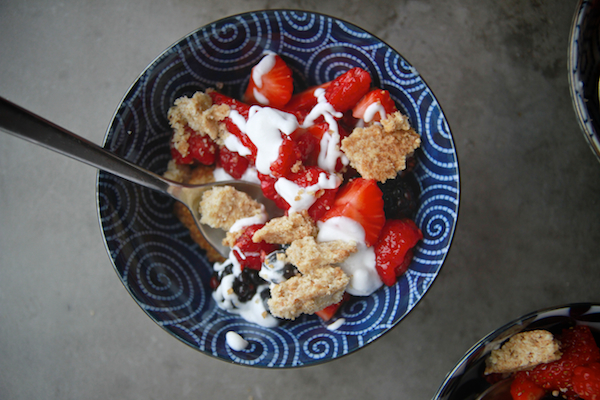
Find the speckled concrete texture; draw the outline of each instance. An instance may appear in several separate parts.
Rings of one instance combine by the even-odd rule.
[[[377,399],[430,399],[458,359],[482,336],[529,311],[565,303],[600,300],[600,166],[579,130],[569,96],[566,61],[569,31],[577,2],[573,0],[420,0],[252,1],[132,0],[82,1],[0,0],[0,95],[11,100],[99,144],[123,93],[147,64],[171,44],[198,27],[229,15],[257,9],[296,8],[322,12],[350,21],[381,37],[410,61],[433,89],[450,123],[459,155],[462,189],[459,223],[451,252],[435,284],[413,312],[390,333],[360,351],[335,362],[295,370],[273,371],[234,366],[205,356],[187,347],[152,322],[130,297],[115,274],[104,247],[96,213],[94,169],[0,132],[0,398],[5,399]]]

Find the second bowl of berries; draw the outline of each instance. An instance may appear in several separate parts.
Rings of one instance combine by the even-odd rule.
[[[577,303],[548,308],[532,312],[517,319],[490,333],[471,348],[450,372],[434,397],[435,400],[478,400],[482,394],[494,392],[494,395],[486,395],[485,399],[544,400],[558,399],[579,400],[599,399],[600,392],[600,304],[584,303]]]
[[[288,10],[269,10],[231,16],[198,29],[171,46],[144,70],[122,99],[106,134],[104,148],[170,179],[190,183],[237,179],[253,181],[281,208],[283,217],[267,216],[255,201],[230,187],[208,192],[198,202],[204,224],[227,231],[225,243],[232,251],[224,258],[206,244],[186,209],[167,198],[100,171],[97,184],[99,217],[107,248],[118,278],[147,315],[176,338],[205,354],[242,365],[271,368],[285,368],[319,364],[355,352],[385,334],[413,310],[435,281],[446,259],[455,231],[460,199],[460,182],[457,154],[448,123],[431,89],[405,58],[381,40],[352,24],[321,14]]]

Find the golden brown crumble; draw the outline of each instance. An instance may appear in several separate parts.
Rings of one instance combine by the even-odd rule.
[[[228,231],[234,223],[239,219],[246,218],[261,214],[263,209],[262,205],[245,193],[237,190],[230,186],[217,186],[203,194],[200,204],[201,223],[206,224],[214,228],[220,228]]]
[[[268,301],[268,305],[271,312],[274,316],[292,320],[302,314],[313,314],[332,304],[340,302],[347,286],[349,281],[348,276],[338,267],[328,266],[313,270],[307,274],[295,276],[281,283],[272,286],[271,291],[271,297]]]
[[[340,240],[334,241],[317,243],[313,236],[308,236],[301,239],[294,241],[286,251],[287,260],[296,266],[300,272],[307,273],[315,269],[332,264],[337,264],[343,261],[351,254],[357,251],[357,244],[354,242],[348,242]]]
[[[511,373],[532,368],[539,364],[548,363],[560,359],[561,355],[560,349],[560,344],[549,331],[542,330],[536,330],[519,333],[510,338],[500,349],[494,350],[486,361],[486,365],[485,374],[498,373]]]
[[[398,172],[406,168],[406,158],[412,154],[420,145],[420,137],[409,125],[407,118],[398,111],[390,115],[379,124],[374,123],[364,128],[355,128],[350,136],[343,139],[341,143],[341,148],[350,161],[350,165],[355,168],[364,179],[374,179],[381,182],[395,178]]]
[[[222,131],[220,122],[229,115],[230,110],[228,105],[217,105],[213,106],[210,96],[202,92],[197,92],[190,98],[184,96],[175,100],[174,106],[169,109],[168,114],[168,118],[171,126],[174,132],[172,139],[172,146],[184,157],[189,154],[189,145],[188,140],[191,133],[186,127],[190,128],[194,131],[201,135],[209,135],[214,141]]]
[[[167,170],[163,174],[164,177],[171,180],[182,183],[188,181],[191,175],[191,168],[189,165],[185,165],[177,164],[174,160],[170,160],[167,166]]]
[[[287,216],[280,217],[271,219],[264,227],[255,232],[252,239],[256,243],[263,241],[275,244],[287,244],[291,243],[295,240],[308,236],[316,236],[317,232],[317,228],[314,222],[308,215],[307,210],[300,213],[294,212]]]

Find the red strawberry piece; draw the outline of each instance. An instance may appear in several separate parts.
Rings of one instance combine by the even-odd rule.
[[[253,165],[255,161],[257,153],[257,148],[247,135],[241,131],[237,125],[228,117],[224,121],[224,122],[228,132],[233,135],[237,137],[244,146],[249,150],[251,154],[245,156]]]
[[[310,217],[315,221],[319,220],[332,206],[335,200],[338,188],[333,189],[321,189],[315,194],[316,200],[309,208],[307,211]],[[298,172],[290,174],[287,178],[299,186],[305,188],[317,184],[322,173],[329,175],[325,170],[315,166],[311,166],[305,168]]]
[[[385,217],[383,207],[382,193],[375,180],[361,178],[357,178],[348,182],[340,188],[335,199],[334,203],[321,219],[322,221],[339,216],[350,218],[361,224],[365,232],[365,241],[368,246],[373,246],[376,242],[385,223]]]
[[[238,153],[230,150],[225,147],[221,147],[219,151],[219,165],[230,175],[235,179],[240,179],[249,166],[249,160],[242,156]]]
[[[297,146],[300,156],[300,160],[304,166],[312,166],[317,165],[318,160],[318,156],[320,149],[320,143],[318,139],[308,130],[302,129],[301,128],[296,131],[294,136],[294,140]]]
[[[576,326],[576,327],[565,329],[558,338],[561,343],[561,350],[563,354],[559,360],[549,363],[539,365],[532,370],[527,372],[528,378],[538,385],[548,390],[559,390],[564,397],[570,399],[575,399],[577,396],[572,387],[572,380],[575,368],[581,366],[600,361],[600,351],[588,326]]]
[[[325,90],[325,98],[334,108],[337,112],[344,112],[353,108],[360,99],[369,91],[371,83],[371,77],[368,72],[360,68],[356,67],[335,78]]]
[[[205,92],[211,97],[213,104],[218,105],[224,104],[229,106],[231,110],[235,110],[246,119],[248,119],[249,112],[250,106],[240,101],[228,96],[210,89],[209,91]]]
[[[309,114],[311,110],[317,103],[317,98],[315,95],[315,90],[320,89],[324,89],[332,83],[328,82],[321,85],[311,87],[299,93],[293,95],[289,102],[285,105],[284,110],[290,113],[295,114],[300,124],[304,122],[305,117]]]
[[[521,373],[517,373],[511,385],[510,392],[513,400],[538,400],[542,398],[546,394],[546,390],[538,386],[530,380],[526,378],[526,375]]]
[[[211,165],[215,162],[217,154],[218,147],[211,138],[207,135],[203,135],[192,131],[192,132],[188,140],[189,146],[189,153],[193,159],[204,165]]]
[[[256,243],[252,240],[253,234],[265,225],[263,224],[257,224],[246,227],[242,234],[236,241],[235,246],[234,254],[241,266],[242,270],[247,267],[251,269],[260,270],[262,265],[262,261],[266,255],[278,249],[279,246],[275,244],[270,244],[264,241]]]
[[[352,111],[352,116],[357,119],[362,119],[368,122],[375,121],[379,121],[382,119],[381,114],[382,110],[386,117],[387,116],[397,111],[397,108],[388,91],[380,89],[374,89],[365,95],[354,107]],[[368,111],[375,114],[372,115],[364,115]]]
[[[281,209],[285,211],[289,209],[290,205],[278,194],[275,188],[275,183],[277,182],[277,178],[275,178],[269,175],[261,174],[260,171],[257,175],[261,183],[261,188],[264,195],[269,199],[275,202],[276,205]]]
[[[252,70],[252,74],[247,88],[243,98],[244,101],[251,104],[259,104],[277,108],[281,108],[288,103],[292,96],[293,90],[293,83],[292,72],[285,62],[280,56],[272,54],[267,54]]]
[[[580,366],[575,368],[572,381],[573,389],[583,400],[600,400],[600,363],[595,362],[587,365],[588,366]]]
[[[292,168],[297,162],[301,160],[302,155],[296,143],[290,138],[284,135],[283,141],[279,149],[279,154],[277,159],[271,163],[270,168],[271,174],[275,177],[282,177],[286,176],[290,173]]]
[[[174,148],[171,143],[170,152],[171,156],[173,160],[174,160],[176,164],[193,164],[194,160],[192,156],[189,152],[186,156],[184,156],[175,148]]]
[[[347,301],[350,297],[349,293],[344,293],[342,300],[339,302],[326,307],[323,309],[315,313],[317,315],[325,322],[329,321],[337,312],[343,303]]]
[[[399,220],[387,220],[382,230],[378,240],[374,248],[376,259],[376,268],[382,280],[387,286],[391,286],[395,284],[398,277],[405,273],[413,257],[413,253],[412,249],[423,237],[422,233],[413,221],[409,219],[403,219]]]

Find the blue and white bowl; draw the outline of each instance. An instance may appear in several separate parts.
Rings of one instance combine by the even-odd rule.
[[[227,361],[250,366],[275,368],[294,367],[318,364],[354,352],[388,332],[413,309],[435,280],[447,256],[455,230],[459,205],[460,184],[457,154],[447,121],[433,93],[418,73],[401,55],[377,38],[352,24],[316,13],[284,10],[272,10],[241,14],[220,20],[199,29],[175,43],[150,64],[130,88],[117,109],[106,135],[104,148],[157,173],[163,173],[170,158],[169,143],[171,133],[166,112],[178,97],[217,86],[224,93],[240,99],[248,82],[251,70],[266,50],[278,53],[293,70],[296,87],[300,89],[329,81],[350,68],[358,66],[370,72],[375,85],[388,90],[422,138],[422,148],[418,150],[415,173],[421,187],[420,206],[415,221],[425,234],[408,272],[392,287],[385,287],[368,297],[352,299],[342,307],[341,314],[346,322],[333,332],[316,316],[305,316],[272,329],[260,327],[219,309],[212,298],[209,285],[212,269],[203,252],[191,239],[187,230],[172,213],[173,202],[168,198],[103,172],[98,173],[97,191],[99,217],[107,249],[117,274],[135,301],[157,324],[183,342],[205,354]],[[230,329],[240,334],[250,343],[246,350],[234,351],[226,344],[225,335]]]
[[[598,343],[600,343],[600,304],[582,303],[572,304],[548,308],[530,313],[515,320],[490,333],[473,346],[461,359],[447,376],[432,400],[475,400],[482,393],[491,386],[484,377],[485,361],[490,355],[492,350],[499,348],[504,342],[514,335],[520,332],[541,329],[547,330],[556,335],[561,333],[565,329],[578,325],[584,325],[589,326]]]
[[[580,0],[577,6],[572,25],[569,44],[568,66],[570,91],[573,105],[580,127],[589,145],[596,157],[600,160],[600,99],[599,93],[600,75],[600,0]]]

